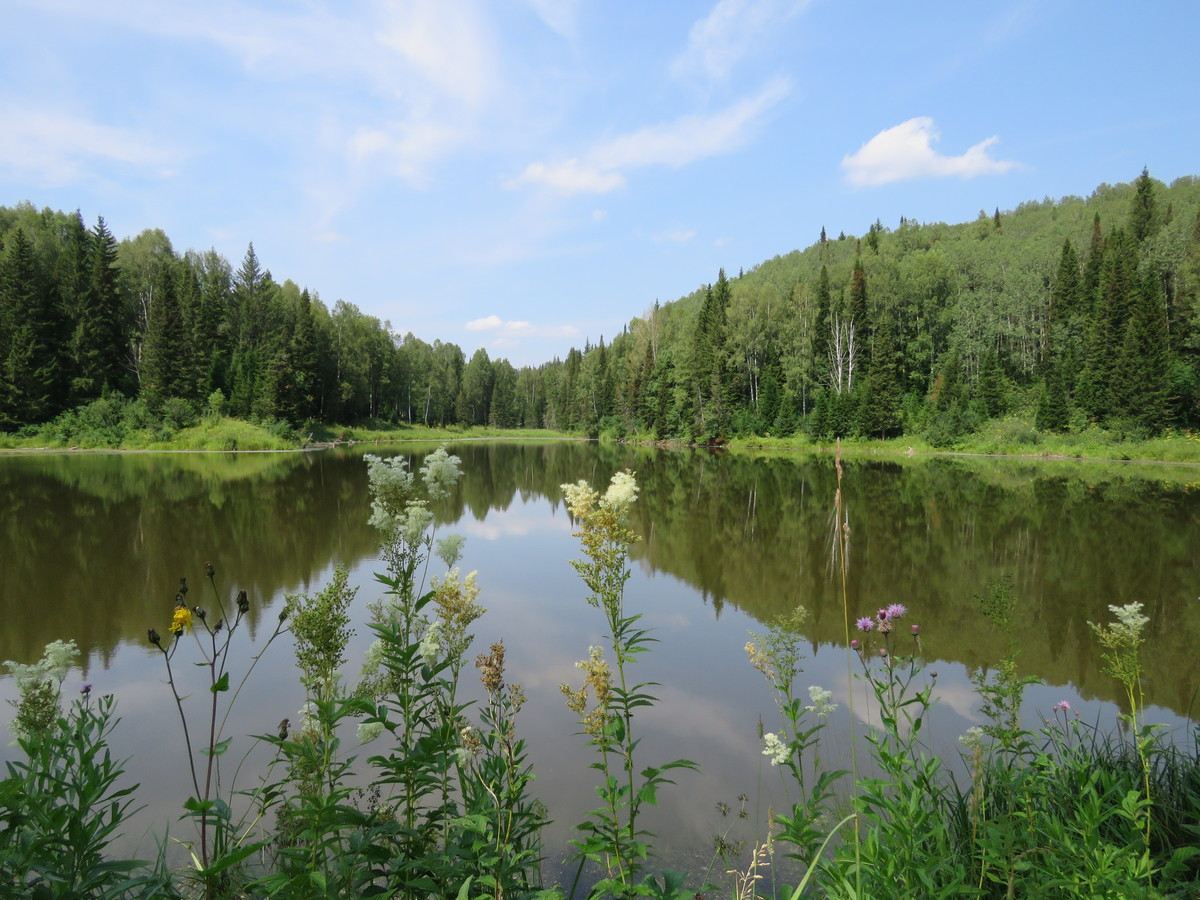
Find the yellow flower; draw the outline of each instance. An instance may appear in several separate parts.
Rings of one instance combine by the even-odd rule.
[[[175,608],[172,624],[170,628],[171,632],[177,637],[182,634],[191,627],[192,613],[186,606],[180,606]]]

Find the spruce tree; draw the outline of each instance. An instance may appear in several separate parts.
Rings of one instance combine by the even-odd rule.
[[[19,226],[9,236],[0,258],[0,322],[4,332],[0,341],[0,425],[11,426],[41,422],[55,414],[59,408],[62,367],[55,343],[59,323],[53,298],[37,265],[32,244]]]
[[[1143,168],[1142,172],[1135,184],[1135,193],[1132,201],[1129,218],[1130,230],[1135,241],[1140,244],[1153,234],[1155,227],[1155,208],[1154,185],[1147,168]]]

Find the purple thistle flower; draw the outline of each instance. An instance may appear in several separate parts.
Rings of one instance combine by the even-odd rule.
[[[911,631],[914,636],[919,635],[920,630],[920,626],[917,624],[913,624],[911,627]]]
[[[874,626],[874,623],[872,619],[868,617],[861,617],[856,622],[856,626],[860,631],[868,632],[872,630]]]
[[[888,606],[886,612],[889,619],[896,619],[904,616],[907,612],[906,607],[902,604],[895,603]]]
[[[858,650],[860,645],[858,639],[852,639],[850,642],[850,647],[855,650]]]
[[[888,610],[884,608],[880,608],[877,612],[876,616],[879,621],[882,622],[886,621],[888,617]]]
[[[91,693],[92,687],[92,683],[86,683],[81,686],[80,693],[86,696]]]

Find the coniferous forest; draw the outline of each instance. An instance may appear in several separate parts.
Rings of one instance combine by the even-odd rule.
[[[540,428],[618,437],[634,435],[707,442],[737,436],[807,432],[815,437],[923,435],[933,446],[949,446],[989,420],[1013,416],[1044,432],[1103,428],[1121,437],[1147,437],[1200,424],[1200,178],[1186,177],[1164,185],[1144,170],[1132,184],[1102,185],[1089,196],[1025,202],[1014,210],[981,210],[976,221],[953,225],[903,218],[891,227],[877,220],[861,236],[821,233],[814,244],[735,274],[720,269],[713,282],[674,302],[655,303],[621,331],[535,367],[518,368],[479,349],[468,358],[456,344],[424,340],[341,299],[329,306],[313,290],[274,277],[249,246],[237,267],[215,251],[179,253],[158,228],[118,242],[101,217],[90,228],[79,215],[22,205],[0,211],[0,431],[29,430],[66,412],[120,395],[148,416],[184,424],[207,409],[247,420],[288,424],[377,422]]]

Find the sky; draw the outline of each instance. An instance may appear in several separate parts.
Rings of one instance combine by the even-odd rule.
[[[90,226],[102,215],[118,239],[161,227],[178,251],[215,249],[238,267],[250,242],[273,278],[309,288],[329,307],[341,300],[426,341],[441,340],[531,366],[620,332],[631,319],[716,279],[816,242],[821,231],[861,236],[876,219],[894,229],[901,218],[955,223],[1045,197],[1088,196],[1098,185],[1133,181],[1144,167],[1164,182],[1200,173],[1200,80],[1195,63],[1200,4],[1192,2],[999,2],[858,0],[248,0],[5,0],[0,40],[0,203],[79,211]]]

